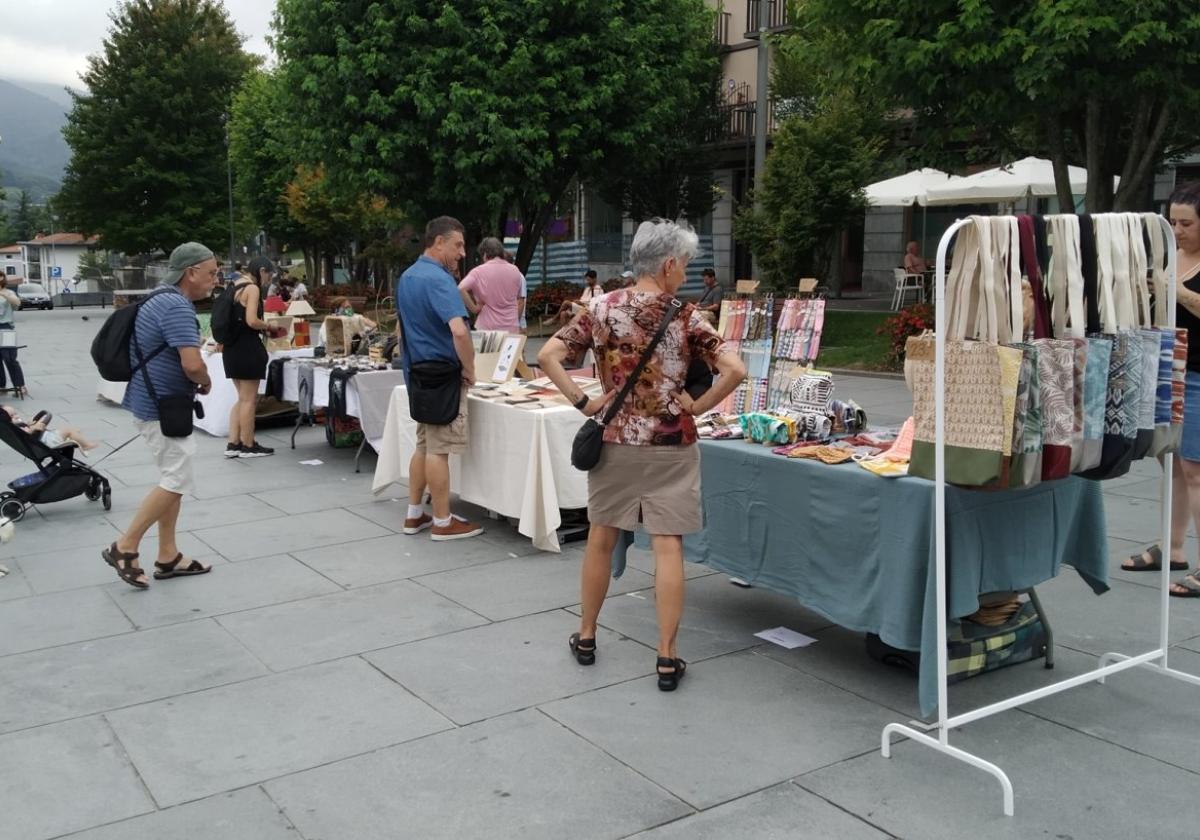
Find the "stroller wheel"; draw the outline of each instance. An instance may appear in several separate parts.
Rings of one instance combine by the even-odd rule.
[[[97,484],[90,484],[85,491],[85,497],[90,501],[95,501],[101,498],[101,487]]]
[[[13,522],[17,522],[24,518],[26,505],[14,497],[3,500],[0,504],[0,516],[8,519]]]
[[[106,483],[103,487],[101,499],[103,506],[106,511],[111,510],[111,487]]]

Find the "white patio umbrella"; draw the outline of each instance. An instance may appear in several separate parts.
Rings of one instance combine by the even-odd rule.
[[[869,204],[873,206],[910,206],[914,204],[926,205],[926,192],[932,188],[942,187],[962,179],[933,168],[922,168],[888,179],[868,185],[864,190]]]
[[[1030,197],[1053,196],[1057,194],[1051,160],[1028,157],[1007,165],[987,170],[929,189],[926,195],[928,205],[998,203],[1011,203]],[[1072,194],[1083,194],[1087,189],[1087,170],[1071,165],[1068,169]]]
[[[908,207],[917,204],[922,206],[922,221],[921,242],[924,243],[926,234],[926,212],[927,194],[929,190],[946,186],[964,179],[933,168],[921,168],[889,179],[871,184],[863,188],[870,206]]]

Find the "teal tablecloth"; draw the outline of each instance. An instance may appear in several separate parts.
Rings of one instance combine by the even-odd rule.
[[[706,528],[686,541],[688,559],[742,578],[756,586],[795,597],[808,608],[851,630],[876,633],[893,646],[922,653],[918,695],[923,715],[933,714],[937,704],[935,549],[932,482],[917,478],[883,479],[851,463],[833,466],[774,455],[767,448],[742,442],[702,442],[702,490]],[[1026,588],[1056,576],[1062,563],[1070,563],[1098,595],[1108,590],[1105,513],[1098,483],[1072,477],[1019,491],[985,492],[947,488],[948,613],[954,619],[977,611],[979,593]]]

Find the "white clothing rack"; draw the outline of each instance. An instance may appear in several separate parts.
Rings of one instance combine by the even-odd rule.
[[[1011,817],[1014,812],[1014,796],[1012,782],[1000,767],[972,753],[951,745],[949,737],[952,729],[1093,681],[1103,683],[1108,675],[1138,667],[1144,667],[1174,678],[1200,686],[1200,678],[1168,667],[1170,562],[1164,557],[1161,573],[1159,645],[1153,650],[1134,656],[1111,652],[1100,657],[1100,666],[1090,672],[952,716],[948,713],[947,590],[946,549],[944,388],[946,319],[945,294],[947,250],[953,236],[972,220],[960,218],[941,237],[937,254],[935,295],[936,307],[935,408],[935,514],[937,652],[938,656],[938,720],[931,724],[913,720],[907,724],[890,723],[882,730],[881,751],[884,758],[891,758],[892,735],[901,735],[992,774],[1002,786],[1004,814]],[[1169,328],[1175,328],[1175,303],[1176,251],[1173,247],[1173,232],[1167,220],[1158,216],[1167,238],[1168,265],[1166,278]],[[1173,458],[1165,458],[1162,482],[1162,546],[1170,546],[1170,519],[1172,492]]]

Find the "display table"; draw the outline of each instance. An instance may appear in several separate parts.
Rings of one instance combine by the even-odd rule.
[[[931,714],[937,703],[934,483],[916,478],[882,479],[853,464],[832,466],[773,455],[769,449],[739,441],[701,443],[705,530],[687,539],[687,558],[743,579],[754,585],[797,598],[806,607],[851,630],[876,633],[894,647],[922,652],[919,697],[923,714]],[[1097,594],[1107,591],[1107,545],[1103,501],[1098,483],[1073,477],[1024,490],[993,492],[946,488],[949,617],[963,617],[977,611],[979,593],[1024,589],[1056,576],[1063,562],[1069,562]]]
[[[543,551],[560,551],[556,532],[561,523],[560,508],[581,508],[587,505],[587,476],[570,465],[571,444],[582,422],[581,414],[568,406],[529,410],[471,396],[468,408],[470,439],[467,453],[450,457],[451,487],[463,500],[518,520],[518,530]],[[409,415],[407,390],[398,386],[392,393],[372,489],[378,495],[391,484],[407,478],[410,459],[415,448],[416,425]]]
[[[223,366],[223,355],[218,352],[204,355],[206,365],[212,384],[209,394],[197,397],[204,409],[204,418],[195,419],[195,426],[213,436],[226,436],[229,430],[229,414],[237,400],[236,390],[231,381],[225,377]],[[127,383],[100,379],[97,388],[97,396],[119,405],[123,399]],[[269,352],[269,359],[312,357],[311,347],[284,351]],[[265,379],[259,384],[259,394],[265,393]]]
[[[403,371],[389,370],[361,371],[349,380],[346,391],[347,414],[359,419],[367,443],[377,452],[380,448],[393,388],[404,385]],[[314,366],[312,408],[324,408],[328,405],[330,370],[323,366]],[[284,368],[283,399],[299,403],[299,388],[298,363],[290,362]]]
[[[223,366],[223,355],[219,353],[210,353],[205,359],[212,386],[209,393],[198,398],[204,408],[204,418],[195,420],[195,426],[211,435],[221,437],[226,436],[229,431],[229,415],[237,400],[236,389],[231,381],[225,377]],[[307,357],[312,357],[312,348],[302,348],[282,351],[275,351],[268,353],[270,360]],[[259,394],[265,393],[266,379],[259,382]]]

